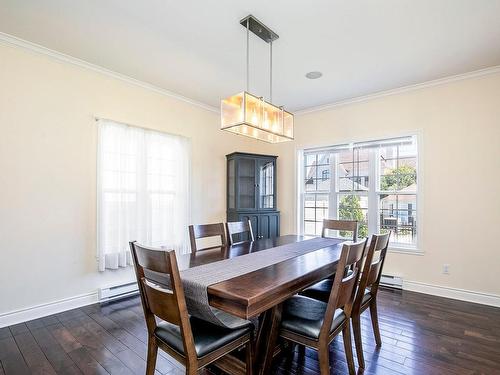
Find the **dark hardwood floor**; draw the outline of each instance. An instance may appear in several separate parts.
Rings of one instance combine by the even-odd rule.
[[[410,292],[383,290],[379,294],[379,309],[383,346],[377,350],[375,346],[368,313],[364,314],[363,331],[366,365],[366,370],[358,373],[395,375],[402,374],[475,374],[500,375],[500,309]],[[146,329],[143,319],[139,296],[102,306],[96,304],[24,323],[0,329],[0,375],[23,374],[144,374],[146,353]],[[316,353],[308,349],[294,348],[275,358],[273,374],[317,374],[319,370]],[[332,342],[330,359],[333,373],[348,374],[341,337]],[[157,364],[157,374],[183,374],[183,368],[172,359],[160,351]],[[208,369],[204,374],[213,374]]]

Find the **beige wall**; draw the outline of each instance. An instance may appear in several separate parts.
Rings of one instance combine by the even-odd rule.
[[[500,283],[497,278],[500,267],[500,247],[498,236],[500,220],[500,73],[478,77],[357,103],[297,116],[295,129],[296,137],[295,143],[280,148],[281,162],[279,173],[279,205],[282,211],[282,233],[295,232],[295,216],[293,208],[295,203],[294,174],[296,150],[306,147],[335,144],[350,141],[376,139],[417,132],[422,137],[419,147],[421,164],[419,208],[421,212],[419,248],[425,253],[421,256],[396,253],[390,253],[386,264],[386,273],[404,276],[405,280],[500,295]],[[450,275],[441,274],[444,263],[450,264]]]
[[[219,131],[219,114],[93,71],[58,61],[53,58],[18,48],[0,44],[0,237],[1,241],[0,280],[0,315],[6,312],[96,291],[98,287],[133,279],[132,269],[98,273],[96,261],[96,127],[93,116],[99,116],[188,137],[192,140],[192,222],[211,222],[225,219],[225,154],[235,151],[270,152],[268,145]]]
[[[489,293],[500,294],[496,268],[500,269],[500,247],[496,238],[500,222],[499,184],[500,158],[500,73],[372,100],[296,117],[296,142],[274,146],[220,132],[217,114],[176,99],[76,66],[19,48],[0,44],[0,236],[1,242],[0,281],[0,314],[11,311],[96,291],[98,287],[133,279],[131,269],[98,273],[95,257],[96,229],[95,217],[96,129],[93,119],[95,115],[189,137],[192,141],[192,222],[207,222],[225,220],[225,154],[236,150],[278,154],[279,188],[278,206],[282,212],[282,234],[295,232],[295,157],[297,149],[354,140],[366,140],[418,131],[421,135],[420,149],[422,169],[419,206],[422,211],[420,247],[424,256],[390,253],[386,272],[401,275],[407,280]],[[450,275],[441,274],[443,263],[451,264]]]

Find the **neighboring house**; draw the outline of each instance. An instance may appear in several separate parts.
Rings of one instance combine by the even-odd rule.
[[[416,215],[416,195],[410,194],[399,194],[397,195],[388,195],[380,200],[380,222],[382,228],[391,229],[395,230],[401,234],[405,234],[413,237],[416,233],[417,218]],[[416,192],[416,184],[413,184],[401,190],[402,193],[407,193]]]

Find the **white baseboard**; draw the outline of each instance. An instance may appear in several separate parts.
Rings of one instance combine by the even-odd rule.
[[[39,318],[58,313],[98,302],[98,292],[93,292],[72,297],[67,298],[57,301],[50,302],[27,308],[17,310],[0,314],[0,328],[11,325]]]
[[[97,291],[80,295],[31,307],[0,314],[0,328],[62,312],[76,308],[99,302]],[[500,295],[477,292],[448,287],[433,285],[415,281],[403,280],[403,290],[412,291],[432,295],[492,306],[500,307]]]
[[[500,307],[500,295],[477,292],[455,288],[433,285],[415,281],[403,280],[403,290],[412,291],[432,295],[448,298],[475,303],[497,307]]]

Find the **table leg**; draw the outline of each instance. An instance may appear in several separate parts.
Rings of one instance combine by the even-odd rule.
[[[258,361],[256,364],[257,374],[265,375],[270,374],[274,352],[278,338],[279,332],[279,327],[281,322],[282,304],[274,306],[271,310],[266,311],[264,320],[259,331],[258,337],[260,342],[257,343],[258,353]]]

